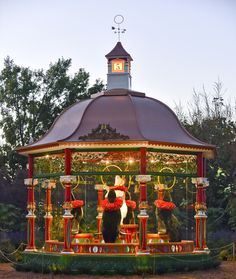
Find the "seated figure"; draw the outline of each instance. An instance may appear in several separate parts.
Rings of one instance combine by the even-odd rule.
[[[121,198],[117,198],[115,192],[112,188],[108,193],[107,199],[103,200],[103,201],[102,205],[104,210],[102,220],[102,232],[103,238],[106,243],[113,243],[115,242],[117,238],[119,233],[119,229],[121,218],[121,210],[120,210],[123,203],[123,201]]]

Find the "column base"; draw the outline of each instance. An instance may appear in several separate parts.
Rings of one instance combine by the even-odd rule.
[[[199,254],[198,253],[200,254],[201,253],[209,254],[210,252],[211,251],[207,248],[196,248],[193,250],[193,253]]]
[[[61,254],[74,254],[74,251],[71,249],[65,249],[61,251]]]
[[[136,253],[137,256],[143,256],[150,255],[150,251],[148,250],[138,250]]]
[[[35,246],[33,247],[25,247],[27,248],[23,251],[26,252],[37,252],[37,250]]]

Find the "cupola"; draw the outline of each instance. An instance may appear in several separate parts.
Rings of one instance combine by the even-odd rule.
[[[107,58],[108,62],[107,86],[108,91],[109,90],[119,88],[131,90],[131,61],[134,61],[133,60],[130,54],[125,50],[120,41],[116,43],[116,45],[105,57]]]

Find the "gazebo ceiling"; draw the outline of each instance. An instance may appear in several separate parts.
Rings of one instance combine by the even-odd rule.
[[[24,147],[19,148],[18,151],[25,154],[31,153],[30,150],[35,150],[50,146],[54,146],[65,145],[71,143],[78,145],[87,143],[104,144],[120,143],[131,146],[132,142],[145,143],[149,142],[153,144],[181,147],[187,149],[194,148],[200,151],[208,150],[208,158],[213,156],[215,147],[205,143],[193,137],[185,130],[172,110],[162,102],[152,98],[146,97],[144,93],[137,92],[125,89],[114,89],[107,91],[92,95],[90,99],[80,101],[63,111],[46,134],[37,141]]]

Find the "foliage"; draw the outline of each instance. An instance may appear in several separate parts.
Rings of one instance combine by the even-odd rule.
[[[24,212],[15,206],[11,204],[4,204],[0,203],[0,231],[4,232],[19,231],[25,230],[26,224],[25,216]]]
[[[4,67],[0,74],[0,104],[1,114],[0,127],[2,130],[3,140],[0,161],[11,178],[15,176],[17,169],[24,169],[26,164],[26,160],[15,152],[15,148],[19,146],[23,146],[31,142],[36,140],[46,132],[63,109],[81,99],[88,98],[91,94],[104,89],[104,83],[100,80],[96,80],[96,83],[89,89],[89,73],[81,68],[72,76],[68,74],[71,64],[71,59],[66,59],[62,58],[53,64],[51,63],[47,71],[41,70],[32,70],[28,67],[22,67],[15,64],[8,56],[4,62]]]
[[[235,216],[236,212],[235,191],[236,183],[236,124],[233,112],[235,108],[233,108],[231,103],[227,103],[223,98],[223,87],[222,82],[218,81],[214,83],[213,90],[213,94],[206,92],[205,88],[200,92],[194,91],[193,102],[189,109],[188,113],[185,113],[180,106],[176,109],[177,113],[186,129],[194,136],[203,141],[216,146],[217,152],[216,157],[212,160],[208,160],[206,172],[210,182],[210,185],[207,190],[209,212],[210,218],[213,213],[214,217],[210,223],[213,231],[227,226],[232,230],[236,230],[236,220]]]

